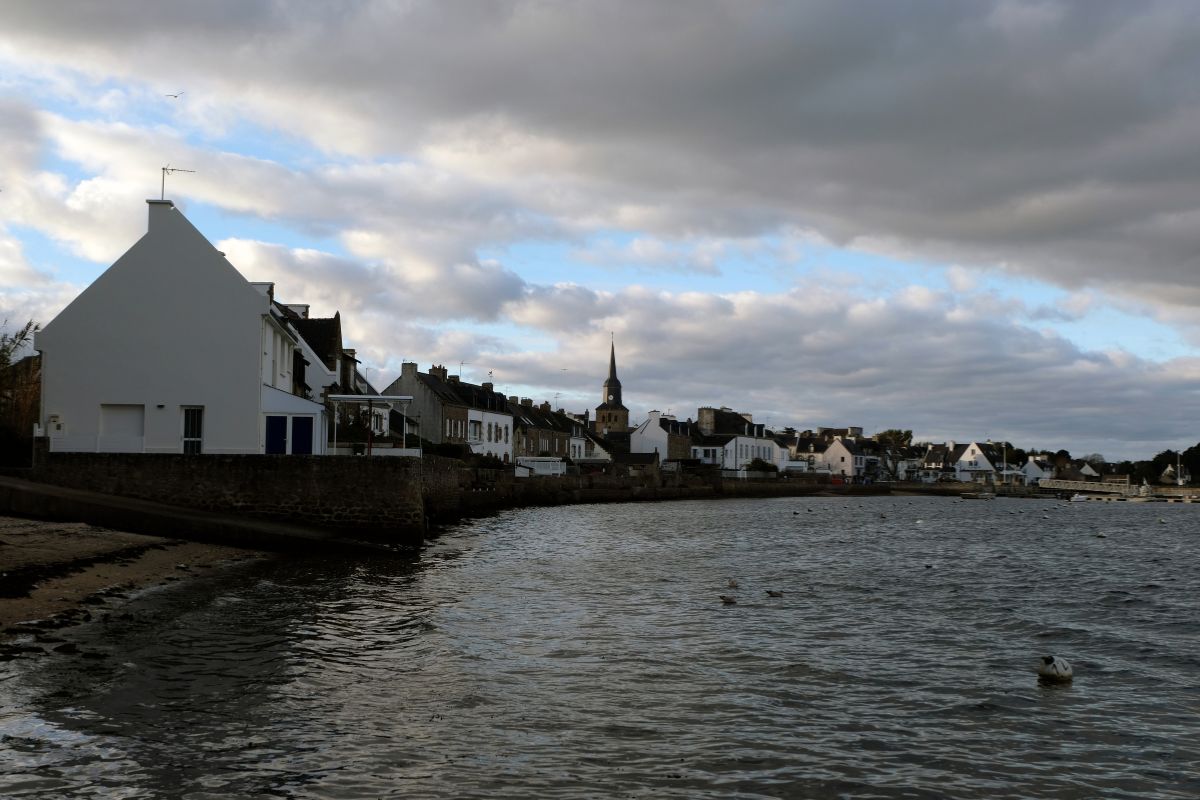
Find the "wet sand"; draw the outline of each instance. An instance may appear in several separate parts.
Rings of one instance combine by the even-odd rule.
[[[0,641],[22,633],[51,628],[90,617],[89,607],[98,603],[98,598],[116,598],[146,587],[182,579],[230,561],[265,556],[259,551],[116,531],[81,523],[59,523],[0,516]]]

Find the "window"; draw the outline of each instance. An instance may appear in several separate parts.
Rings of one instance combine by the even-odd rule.
[[[203,430],[203,407],[183,407],[183,454],[202,454]]]

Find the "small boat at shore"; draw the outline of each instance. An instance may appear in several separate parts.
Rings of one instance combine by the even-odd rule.
[[[1075,493],[1069,498],[1069,502],[1086,502],[1091,498],[1087,495],[1079,493]]]
[[[976,491],[972,492],[964,492],[960,493],[960,497],[963,499],[990,500],[995,498],[996,496],[995,492],[985,491]]]

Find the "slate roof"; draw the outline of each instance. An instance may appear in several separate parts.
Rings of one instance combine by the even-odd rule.
[[[457,397],[460,403],[470,408],[490,411],[498,413],[509,413],[509,401],[505,395],[483,386],[464,382],[456,379],[445,381],[446,388]]]
[[[340,311],[331,318],[302,318],[289,310],[288,321],[331,372],[336,370],[337,362],[343,351],[340,323]]]
[[[706,435],[700,434],[697,429],[692,436],[692,441],[695,446],[722,448],[730,442],[738,434],[712,434]]]

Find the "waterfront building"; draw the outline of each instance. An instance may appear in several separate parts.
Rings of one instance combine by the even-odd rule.
[[[694,425],[690,420],[681,423],[674,416],[652,409],[645,421],[630,432],[630,453],[657,453],[661,460],[679,460],[692,458],[693,429]]]
[[[516,451],[514,439],[514,418],[507,399],[490,381],[477,385],[462,381],[460,375],[450,375],[444,365],[432,365],[427,372],[419,372],[415,362],[404,362],[401,368],[401,375],[383,391],[385,395],[409,395],[413,398],[407,415],[415,421],[420,437],[434,444],[456,444],[468,449],[473,454],[495,457],[505,463],[511,463]]]
[[[784,461],[784,452],[776,441],[774,434],[763,425],[754,422],[751,414],[735,412],[726,407],[700,407],[698,411],[696,421],[692,428],[692,457],[706,464],[716,464],[725,469],[743,469],[756,458],[778,466]]]
[[[547,401],[535,406],[531,398],[509,397],[508,406],[513,418],[514,432],[514,456],[567,459],[575,460],[589,458],[588,443],[583,421],[560,410],[555,411]]]
[[[327,427],[326,407],[310,397],[315,388],[304,371],[309,364],[301,337],[283,307],[275,302],[272,284],[251,284],[168,200],[149,200],[148,232],[36,335],[34,344],[42,357],[40,429],[48,438],[51,451],[162,453],[302,453],[324,453]]]

